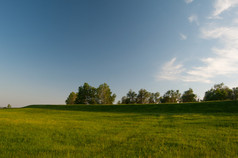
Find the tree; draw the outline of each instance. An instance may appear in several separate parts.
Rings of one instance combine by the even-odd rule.
[[[128,98],[125,96],[124,95],[121,99],[121,104],[129,104],[130,102],[129,98]]]
[[[181,93],[180,94],[179,90],[173,91],[175,90],[170,90],[166,92],[161,99],[161,102],[164,103],[176,103],[180,101]]]
[[[233,99],[232,98],[232,90],[228,88],[228,87],[223,84],[225,83],[220,83],[222,84],[215,84],[214,87],[209,90],[205,92],[204,99],[204,101],[221,100]]]
[[[238,100],[238,87],[234,87],[232,90],[232,99],[234,100]]]
[[[195,102],[197,98],[197,95],[193,93],[193,91],[190,87],[189,90],[185,91],[182,96],[182,101],[185,102]]]
[[[123,96],[121,99],[121,104],[133,104],[137,103],[137,94],[133,91],[130,89],[126,96]]]
[[[136,103],[137,96],[136,92],[135,92],[130,89],[128,93],[127,92],[127,96],[128,102],[127,100],[128,104],[132,104]]]
[[[87,83],[84,83],[84,85],[79,87],[78,92],[77,99],[76,97],[75,103],[78,104],[95,104],[97,103],[96,99],[96,95],[97,91],[96,88],[95,88],[91,86]]]
[[[75,92],[71,92],[69,96],[68,97],[65,102],[66,102],[67,105],[71,104],[75,104],[76,98],[77,98],[77,94]]]
[[[143,89],[140,89],[137,96],[137,103],[144,104],[145,104],[149,103],[149,99],[151,95],[151,92],[150,94],[147,90]]]
[[[112,94],[112,93],[109,87],[106,83],[102,84],[97,88],[97,100],[98,104],[111,104],[115,101],[116,95],[117,94]]]
[[[112,93],[109,87],[106,83],[102,84],[97,88],[91,86],[87,83],[84,83],[84,85],[79,87],[78,90],[78,92],[75,100],[75,104],[111,104],[115,101],[116,95],[117,94],[112,94]],[[69,102],[69,101],[74,94],[73,94],[65,101]]]
[[[9,104],[8,103],[7,108],[11,108],[13,107]]]
[[[160,97],[159,99],[160,93],[158,92],[154,93],[151,93],[151,95],[149,99],[149,103],[151,103],[155,104],[159,103],[160,99]]]

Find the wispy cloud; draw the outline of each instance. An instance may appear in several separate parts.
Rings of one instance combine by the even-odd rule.
[[[188,4],[193,2],[195,0],[185,0],[185,4],[186,2]]]
[[[202,66],[197,67],[194,67],[186,72],[185,78],[187,78],[187,80],[182,80],[185,81],[202,82],[209,83],[215,77],[221,75],[219,76],[224,76],[236,74],[238,73],[238,28],[236,27],[213,27],[215,28],[211,28],[207,29],[207,28],[202,29],[201,34],[202,32],[202,37],[207,40],[212,39],[219,40],[221,47],[222,48],[212,48],[213,56],[214,57],[210,57],[202,59],[201,58]],[[199,80],[195,80],[198,79],[199,77]]]
[[[212,51],[215,57],[211,57],[202,59],[203,64],[204,65],[200,67],[196,67],[189,71],[188,72],[189,75],[197,76],[198,77],[202,76],[205,78],[210,79],[218,75],[226,75],[237,74],[238,72],[238,28],[236,27],[216,27],[218,28],[204,29],[202,30],[203,38],[208,39],[214,39],[219,40],[222,46],[222,48],[212,48]]]
[[[216,0],[214,6],[215,9],[214,9],[212,17],[216,18],[217,17],[225,11],[229,9],[238,5],[238,0]]]
[[[233,20],[233,24],[238,24],[238,18],[234,19]]]
[[[181,40],[186,40],[187,38],[187,36],[185,34],[181,33],[179,35]]]
[[[173,58],[173,59],[163,65],[162,70],[158,76],[157,75],[157,79],[173,80],[176,80],[180,79],[182,72],[183,72],[186,70],[184,69],[182,64],[175,64],[176,58]]]
[[[208,39],[217,39],[221,42],[222,42],[225,47],[227,47],[238,48],[238,27],[213,27],[215,28],[205,29],[207,28],[201,30],[203,37],[203,38]]]
[[[173,58],[168,62],[164,64],[159,74],[158,76],[157,74],[157,80],[168,80],[172,81],[177,80],[175,81],[192,82],[199,82],[210,83],[210,80],[206,78],[208,77],[206,76],[199,76],[198,78],[197,74],[188,74],[187,70],[185,69],[183,64],[181,63],[176,63],[176,58]]]
[[[190,23],[197,23],[195,24],[199,25],[198,16],[194,14],[190,16],[189,15],[188,19]]]
[[[200,66],[196,66],[189,68],[185,68],[183,63],[175,64],[176,58],[174,58],[170,61],[165,64],[161,71],[160,79],[175,80],[180,80],[186,82],[199,82],[208,83],[212,82],[215,77],[220,76],[227,76],[238,75],[238,26],[233,24],[237,24],[238,22],[237,18],[233,19],[222,19],[225,20],[230,20],[233,25],[229,25],[227,22],[222,25],[212,18],[208,24],[204,24],[200,31],[202,39],[207,40],[213,40],[218,42],[219,46],[214,45],[211,49],[211,54],[207,57],[199,60],[201,64]],[[238,0],[216,0],[214,6],[213,17],[218,17],[225,11],[238,5]],[[188,18],[190,23],[198,21],[197,16],[193,15]],[[166,67],[169,67],[169,72],[166,73]],[[236,14],[235,12],[232,13]]]

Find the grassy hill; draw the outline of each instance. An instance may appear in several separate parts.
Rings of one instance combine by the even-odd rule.
[[[10,157],[69,157],[238,157],[238,101],[227,101],[225,102],[188,103],[180,104],[139,105],[73,105],[69,106],[57,105],[33,105],[18,109],[0,109],[0,156],[5,158]]]

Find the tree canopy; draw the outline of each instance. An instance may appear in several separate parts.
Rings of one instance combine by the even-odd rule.
[[[115,102],[116,94],[112,94],[110,87],[105,83],[98,86],[100,87],[96,88],[92,86],[91,86],[87,83],[84,83],[82,87],[81,85],[78,89],[78,93],[71,92],[66,101],[66,104],[113,104],[114,100]]]
[[[93,87],[88,84],[89,83],[84,83],[84,85],[79,87],[78,90],[78,94],[76,99],[75,104],[94,104],[98,103],[96,101],[96,88]]]
[[[138,92],[137,98],[137,102],[141,104],[144,104],[149,103],[149,99],[151,95],[151,93],[144,89],[140,89]]]
[[[112,93],[109,87],[105,82],[104,84],[102,84],[98,87],[96,91],[97,93],[97,99],[96,99],[98,104],[111,104],[115,101],[116,95],[117,94],[112,94]]]
[[[130,89],[126,95],[122,97],[118,104],[149,104],[168,103],[191,102],[197,102],[197,95],[194,93],[192,88],[190,88],[182,94],[177,90],[168,90],[164,95],[160,97],[160,93],[158,92],[151,93],[145,89],[140,89],[137,93],[131,89]],[[113,104],[117,94],[113,94],[109,86],[105,83],[101,84],[96,88],[92,86],[91,87],[88,83],[84,83],[83,85],[79,87],[77,93],[71,92],[65,102],[67,105],[72,104]],[[238,87],[230,88],[224,85],[224,83],[219,83],[221,84],[216,84],[209,90],[205,92],[204,99],[203,101],[224,100],[238,100]]]
[[[180,101],[181,93],[180,94],[179,90],[174,91],[176,90],[168,90],[163,96],[161,99],[161,102],[164,103],[176,103]]]
[[[189,88],[189,90],[185,91],[182,96],[182,98],[181,96],[182,102],[196,102],[197,99],[197,95],[193,93],[193,89]]]
[[[120,102],[118,103],[125,104],[146,104],[151,103],[155,104],[159,103],[160,97],[159,99],[160,93],[158,92],[153,93],[146,91],[148,90],[142,89],[141,88],[138,92],[138,94],[130,89],[126,96],[123,96]]]
[[[149,100],[149,103],[154,104],[158,104],[160,102],[160,98],[158,97],[160,97],[160,93],[158,92],[154,93],[151,93]]]
[[[75,92],[71,92],[69,96],[68,97],[65,102],[66,102],[67,105],[71,104],[75,104],[76,98],[77,98],[77,94]]]
[[[238,100],[238,87],[234,87],[232,90],[232,99],[234,100]]]
[[[225,100],[232,99],[232,90],[228,88],[228,87],[223,84],[225,83],[221,83],[219,84],[215,84],[214,87],[209,90],[205,92],[204,101],[220,100]]]
[[[127,94],[127,100],[128,98],[127,102],[126,100],[127,104],[133,104],[137,102],[137,96],[136,92],[135,92],[130,89],[128,93]]]

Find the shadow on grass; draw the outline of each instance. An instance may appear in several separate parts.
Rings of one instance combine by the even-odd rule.
[[[207,113],[238,113],[238,101],[223,101],[221,102],[212,102],[192,103],[170,104],[156,104],[158,105],[153,104],[139,105],[140,104],[128,105],[30,105],[23,108],[35,108],[51,110],[75,111],[96,112],[103,112],[124,113],[156,113]]]

